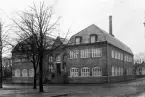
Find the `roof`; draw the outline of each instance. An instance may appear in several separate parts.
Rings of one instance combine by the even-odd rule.
[[[121,49],[131,54],[133,54],[133,53],[130,48],[119,40],[108,33],[100,28],[93,24],[88,27],[77,33],[71,37],[68,44],[74,44],[75,42],[75,37],[78,36],[82,36],[82,39],[83,43],[89,43],[89,39],[91,34],[97,34],[98,36],[98,40],[99,42],[106,41],[110,44],[112,44],[112,45]]]
[[[18,42],[14,48],[13,47],[12,52],[17,51],[21,45],[28,45],[29,41],[32,41],[31,38],[33,36],[30,36],[30,37],[26,39],[21,41],[22,42]],[[44,39],[46,43],[48,43],[49,44],[47,48],[49,49],[53,44],[55,40],[55,39],[49,36],[44,37],[47,39]],[[27,42],[26,43],[26,41],[27,41]],[[30,43],[31,43],[32,42],[30,42]]]

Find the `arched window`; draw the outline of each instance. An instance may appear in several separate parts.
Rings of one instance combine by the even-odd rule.
[[[15,71],[15,77],[20,77],[21,72],[19,71],[21,70],[17,69]]]
[[[28,77],[28,74],[27,69],[23,69],[22,72],[22,77]]]
[[[29,72],[29,77],[34,77],[34,69],[30,69]]]
[[[92,76],[102,76],[102,69],[99,67],[96,67],[92,68]]]
[[[75,77],[79,76],[79,72],[78,68],[73,67],[73,68],[70,69],[70,76]]]
[[[85,77],[90,76],[90,69],[88,67],[84,67],[82,68],[81,69],[81,76]]]

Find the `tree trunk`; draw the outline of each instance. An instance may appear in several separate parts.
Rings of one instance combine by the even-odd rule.
[[[2,88],[3,75],[2,64],[2,52],[0,50],[0,88]]]
[[[2,31],[2,24],[0,22],[0,88],[2,88],[3,75],[2,64],[2,41],[1,37]]]
[[[34,80],[33,85],[33,89],[36,89],[36,84],[37,86],[36,80],[37,82],[36,75],[36,69],[34,69]]]
[[[42,50],[40,54],[39,69],[39,92],[44,92],[43,87],[43,59]]]

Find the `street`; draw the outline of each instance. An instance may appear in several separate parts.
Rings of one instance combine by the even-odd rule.
[[[0,89],[0,97],[145,97],[145,78],[140,78],[135,80],[126,82],[122,82],[107,84],[87,84],[69,85],[44,85],[44,93],[39,93],[38,86],[36,90],[33,90],[31,85],[27,85],[13,84],[5,84],[3,85],[3,89]]]

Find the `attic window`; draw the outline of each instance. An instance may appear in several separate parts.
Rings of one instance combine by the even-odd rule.
[[[75,39],[75,44],[80,44],[82,39],[82,37],[81,36],[77,36]]]
[[[96,34],[92,34],[91,36],[90,34],[90,41],[91,43],[95,43],[97,40],[97,35]]]

